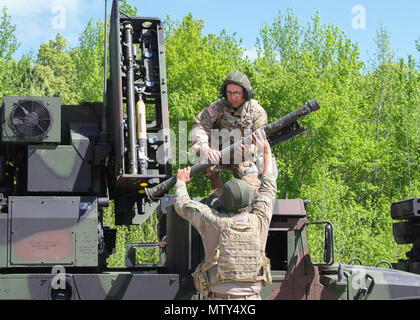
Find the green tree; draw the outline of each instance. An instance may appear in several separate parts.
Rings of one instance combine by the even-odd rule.
[[[17,49],[19,45],[16,38],[15,34],[16,26],[11,23],[11,18],[7,13],[7,8],[3,6],[3,14],[0,21],[0,89],[2,94],[5,93],[10,94],[13,90],[13,84],[14,78],[13,67],[14,63],[12,57],[13,54]]]
[[[12,59],[12,56],[18,48],[19,44],[17,38],[15,34],[16,26],[11,23],[11,17],[7,13],[7,7],[3,7],[3,14],[0,21],[0,60],[8,60]]]
[[[8,65],[8,70],[11,74],[9,86],[11,89],[6,93],[10,95],[27,96],[49,96],[53,94],[50,90],[48,78],[45,71],[47,67],[35,64],[33,64],[32,60],[29,56],[23,55],[19,61],[12,60]]]
[[[261,31],[258,41],[258,57],[254,65],[256,72],[254,87],[257,96],[272,120],[293,110],[309,99],[317,98],[322,109],[312,116],[302,120],[303,125],[308,128],[307,132],[274,148],[280,175],[278,181],[280,198],[287,197],[312,199],[307,211],[313,220],[331,220],[336,227],[336,247],[339,261],[346,262],[358,255],[365,263],[374,264],[383,259],[394,261],[403,255],[405,249],[397,246],[392,237],[392,223],[389,212],[390,201],[407,197],[408,181],[412,181],[412,190],[418,188],[418,171],[419,142],[414,123],[418,123],[418,74],[411,59],[408,65],[403,61],[393,63],[388,34],[383,27],[378,31],[377,42],[378,51],[374,67],[364,75],[363,70],[364,64],[359,60],[359,48],[334,25],[322,25],[318,13],[305,28],[301,26],[290,8],[286,16],[278,15],[272,25],[266,25]],[[411,163],[411,169],[407,170],[407,158]]]
[[[139,16],[139,13],[137,8],[135,5],[134,7],[127,2],[127,0],[120,0],[120,12],[125,15],[128,16]]]
[[[51,40],[47,43],[42,43],[39,49],[36,61],[35,61],[39,68],[40,72],[44,74],[47,79],[50,90],[50,94],[54,95],[59,93],[62,98],[62,103],[67,104],[73,104],[77,101],[76,80],[75,66],[68,49],[68,42],[62,35],[58,33],[55,39]]]
[[[78,93],[77,100],[79,103],[84,102],[98,102],[103,101],[104,63],[104,25],[102,21],[95,22],[91,20],[79,38],[78,46],[71,51],[71,56],[74,62],[74,65],[76,77],[75,81]]]
[[[265,26],[262,30],[258,48],[259,56],[255,63],[255,67],[257,74],[254,85],[257,98],[268,111],[270,122],[295,109],[310,99],[316,98],[322,106],[321,110],[303,122],[309,129],[307,133],[296,138],[292,141],[278,146],[275,150],[281,175],[279,189],[280,197],[299,197],[304,183],[312,180],[311,172],[325,165],[332,156],[340,153],[342,146],[339,141],[351,140],[351,129],[353,120],[350,115],[352,94],[351,89],[353,75],[357,75],[361,67],[361,63],[357,59],[359,49],[334,26],[328,25],[321,25],[319,15],[315,16],[307,28],[301,27],[289,8],[287,16],[279,15],[271,26]],[[312,157],[307,157],[310,151]]]

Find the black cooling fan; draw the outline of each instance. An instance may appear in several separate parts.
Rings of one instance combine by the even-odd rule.
[[[10,117],[10,125],[14,132],[18,137],[33,140],[41,140],[46,136],[52,125],[52,114],[47,103],[37,100],[27,99],[29,100],[22,100],[16,103]]]

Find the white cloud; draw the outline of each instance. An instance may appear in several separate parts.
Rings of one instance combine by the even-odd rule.
[[[244,52],[244,56],[249,58],[252,62],[253,61],[257,59],[257,50],[254,46],[254,48],[248,49]]]

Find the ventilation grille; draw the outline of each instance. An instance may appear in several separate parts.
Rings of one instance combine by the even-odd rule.
[[[52,114],[47,103],[37,100],[27,99],[29,100],[22,100],[16,103],[10,117],[10,125],[14,132],[18,137],[30,140],[41,140],[45,138],[51,127],[52,123]]]

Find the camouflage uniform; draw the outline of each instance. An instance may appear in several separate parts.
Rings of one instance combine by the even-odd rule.
[[[248,135],[253,131],[267,125],[267,114],[263,107],[260,106],[256,100],[252,99],[248,100],[240,107],[236,109],[230,106],[229,101],[225,98],[217,101],[203,111],[196,117],[192,133],[194,144],[191,149],[199,155],[203,153],[211,147],[211,130],[216,129],[220,130],[225,129],[230,133],[235,129],[239,129],[242,136]],[[214,172],[221,171],[232,171],[235,177],[243,180],[250,184],[251,187],[254,191],[258,189],[260,182],[257,176],[263,169],[257,168],[256,163],[258,158],[262,158],[262,154],[255,151],[255,149],[251,149],[252,157],[240,163],[234,163],[234,157],[230,156],[230,163],[224,164],[222,158],[222,164],[211,166],[206,172],[206,176],[211,176]],[[233,142],[233,137],[227,134],[224,138],[232,141],[222,141],[222,146],[226,146]],[[215,146],[220,147],[216,141]]]
[[[214,295],[217,297],[235,299],[260,299],[260,289],[268,279],[257,277],[262,273],[271,278],[269,267],[269,262],[264,253],[273,209],[276,190],[276,182],[273,175],[263,175],[259,192],[254,201],[251,212],[246,211],[238,214],[234,214],[217,211],[199,202],[190,199],[184,182],[178,181],[175,187],[175,194],[176,198],[175,209],[180,216],[187,220],[199,231],[204,245],[205,255],[205,263],[210,267],[206,273],[208,278],[210,297]],[[236,233],[224,242],[226,230],[234,225]],[[253,281],[243,281],[251,277],[249,270],[254,270],[255,276]],[[241,241],[246,238],[255,240],[246,242],[245,246]],[[264,268],[264,272],[259,269],[255,270],[255,267]],[[237,244],[231,239],[238,239]],[[230,252],[236,252],[231,257]],[[247,268],[250,264],[252,268]]]

